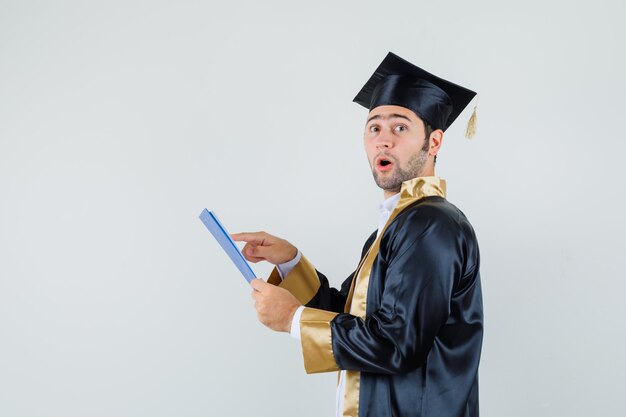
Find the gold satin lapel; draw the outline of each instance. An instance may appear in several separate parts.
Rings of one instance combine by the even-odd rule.
[[[358,417],[360,384],[360,371],[346,371],[345,392],[343,406],[343,417]]]
[[[355,288],[355,284],[357,280],[353,278],[349,292],[348,297],[347,295],[346,303],[344,308],[344,312],[348,313],[350,312],[350,308]],[[355,273],[355,277],[359,275],[358,274],[362,266],[369,255],[374,245],[373,243],[368,249],[365,255],[361,260],[357,268]]]
[[[446,187],[445,180],[435,177],[418,177],[402,183],[401,192],[401,197],[385,225],[376,238],[364,258],[360,263],[355,274],[356,279],[353,279],[345,310],[351,314],[365,320],[366,312],[367,294],[371,269],[379,251],[381,239],[387,227],[403,210],[423,197],[432,196],[440,196],[445,198]],[[346,371],[345,392],[343,407],[343,417],[358,417],[360,382],[360,371]]]

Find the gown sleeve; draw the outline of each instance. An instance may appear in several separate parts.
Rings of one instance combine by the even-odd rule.
[[[334,312],[343,312],[354,274],[353,272],[342,284],[341,288],[337,289],[330,286],[329,282],[325,275],[316,270],[304,255],[296,265],[283,280],[275,267],[268,280],[268,283],[284,288],[291,292],[301,303],[307,307]],[[366,242],[362,252],[362,258],[373,242],[376,236],[375,231]]]
[[[450,312],[450,303],[455,281],[459,281],[464,265],[463,253],[464,240],[458,229],[449,220],[430,216],[414,216],[388,238],[389,250],[378,255],[386,269],[381,300],[376,311],[367,311],[366,319],[345,313],[338,314],[312,309],[304,309],[300,322],[305,370],[309,373],[333,371],[339,369],[394,374],[418,368],[424,363],[439,330],[445,324]]]

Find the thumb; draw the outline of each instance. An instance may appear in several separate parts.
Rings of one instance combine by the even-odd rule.
[[[264,281],[262,279],[256,278],[250,282],[250,286],[255,290],[261,292],[262,292],[266,289],[269,284],[268,284]]]
[[[265,259],[272,254],[272,249],[269,247],[258,245],[251,245],[247,251],[247,253],[253,256],[259,258],[263,258]]]

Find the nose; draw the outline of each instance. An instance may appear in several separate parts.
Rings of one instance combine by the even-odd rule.
[[[393,140],[391,134],[384,130],[379,133],[380,134],[376,137],[376,141],[375,145],[377,149],[384,149],[391,148],[393,145]]]

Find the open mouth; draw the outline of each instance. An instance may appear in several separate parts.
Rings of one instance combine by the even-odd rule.
[[[389,159],[384,157],[380,157],[376,159],[376,166],[378,170],[385,171],[391,169],[393,162]]]

